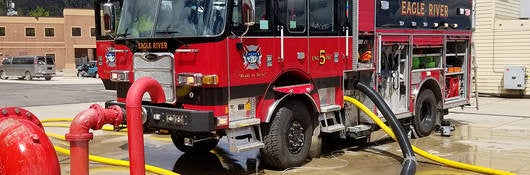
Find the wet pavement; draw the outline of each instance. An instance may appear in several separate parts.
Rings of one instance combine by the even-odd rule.
[[[327,154],[319,158],[315,158],[303,166],[298,168],[283,170],[269,170],[255,164],[258,160],[258,151],[253,151],[241,153],[230,153],[225,139],[221,140],[218,146],[210,153],[200,155],[184,154],[176,149],[171,142],[169,135],[151,133],[144,135],[146,152],[146,163],[183,174],[315,174],[337,175],[356,174],[370,175],[389,174],[399,174],[401,167],[402,155],[398,144],[390,140],[381,130],[372,135],[371,142],[367,144],[351,143],[341,140],[328,141],[326,148]],[[457,126],[451,137],[444,137],[437,133],[425,138],[411,140],[412,144],[430,153],[453,160],[517,173],[530,175],[530,127],[530,114],[527,109],[530,104],[530,99],[480,98],[481,110],[477,111],[473,109],[453,109],[447,117]],[[95,131],[94,139],[90,143],[90,154],[124,160],[128,158],[126,133],[99,131]],[[89,103],[49,106],[26,107],[41,119],[55,117],[71,117],[81,110],[88,108]],[[417,157],[418,163],[416,174],[422,175],[443,174],[478,174],[469,171],[461,170],[441,165],[421,157]],[[129,174],[128,168],[112,166],[107,166],[97,163],[90,163],[91,174]],[[69,158],[60,154],[59,158],[63,174],[69,174]],[[63,134],[67,132],[65,128],[46,128],[47,131]],[[53,139],[53,143],[58,146],[67,147],[69,143]],[[257,173],[254,167],[258,167]]]

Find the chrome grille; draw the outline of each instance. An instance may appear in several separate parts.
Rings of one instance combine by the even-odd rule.
[[[158,81],[162,87],[164,91],[166,98],[166,102],[171,103],[175,102],[175,79],[173,67],[174,57],[172,53],[135,53],[134,56],[133,71],[134,69],[134,79],[135,81],[143,77],[150,77]],[[149,96],[147,92],[144,96],[144,100],[149,100]]]

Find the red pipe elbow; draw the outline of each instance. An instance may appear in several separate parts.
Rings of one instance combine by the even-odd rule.
[[[96,104],[92,104],[88,109],[82,111],[78,114],[76,116],[71,123],[69,130],[69,133],[66,134],[66,139],[69,141],[76,141],[91,140],[93,136],[89,131],[90,129],[97,130],[101,129],[105,124],[111,124],[115,126],[119,125],[123,119],[123,112],[119,106],[112,106],[107,109],[103,109],[100,105]]]
[[[103,109],[100,105],[94,104],[89,107],[91,108],[82,111],[74,118],[70,126],[69,132],[65,136],[66,140],[70,142],[70,148],[71,152],[70,173],[77,175],[88,175],[89,171],[88,166],[88,141],[93,138],[93,134],[89,132],[90,129],[94,130],[98,130],[102,128],[104,124],[112,124],[115,126],[119,125],[123,119],[123,112],[119,106],[112,106],[107,109]]]
[[[127,93],[126,106],[128,134],[129,148],[130,170],[131,175],[138,175],[145,174],[145,154],[144,150],[143,129],[143,125],[141,119],[141,115],[142,111],[141,109],[143,96],[146,92],[149,93],[152,103],[165,103],[165,95],[163,90],[161,86],[157,81],[153,79],[148,77],[144,77],[139,79],[134,82]]]

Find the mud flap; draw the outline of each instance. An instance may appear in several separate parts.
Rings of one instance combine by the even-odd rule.
[[[322,138],[320,135],[321,131],[320,130],[320,126],[316,126],[314,130],[313,131],[313,135],[311,139],[311,146],[309,152],[309,156],[312,158],[316,158],[320,157],[322,150]]]

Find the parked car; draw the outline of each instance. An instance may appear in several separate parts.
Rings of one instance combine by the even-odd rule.
[[[0,79],[7,79],[10,77],[16,77],[20,79],[32,80],[34,78],[45,78],[45,80],[51,80],[52,77],[56,75],[55,70],[55,62],[54,58],[50,57],[40,56],[18,56],[14,57],[10,57],[2,61],[2,65],[0,65]]]
[[[97,61],[90,61],[86,64],[83,64],[77,67],[77,76],[80,77],[92,77],[99,78],[97,65]]]

